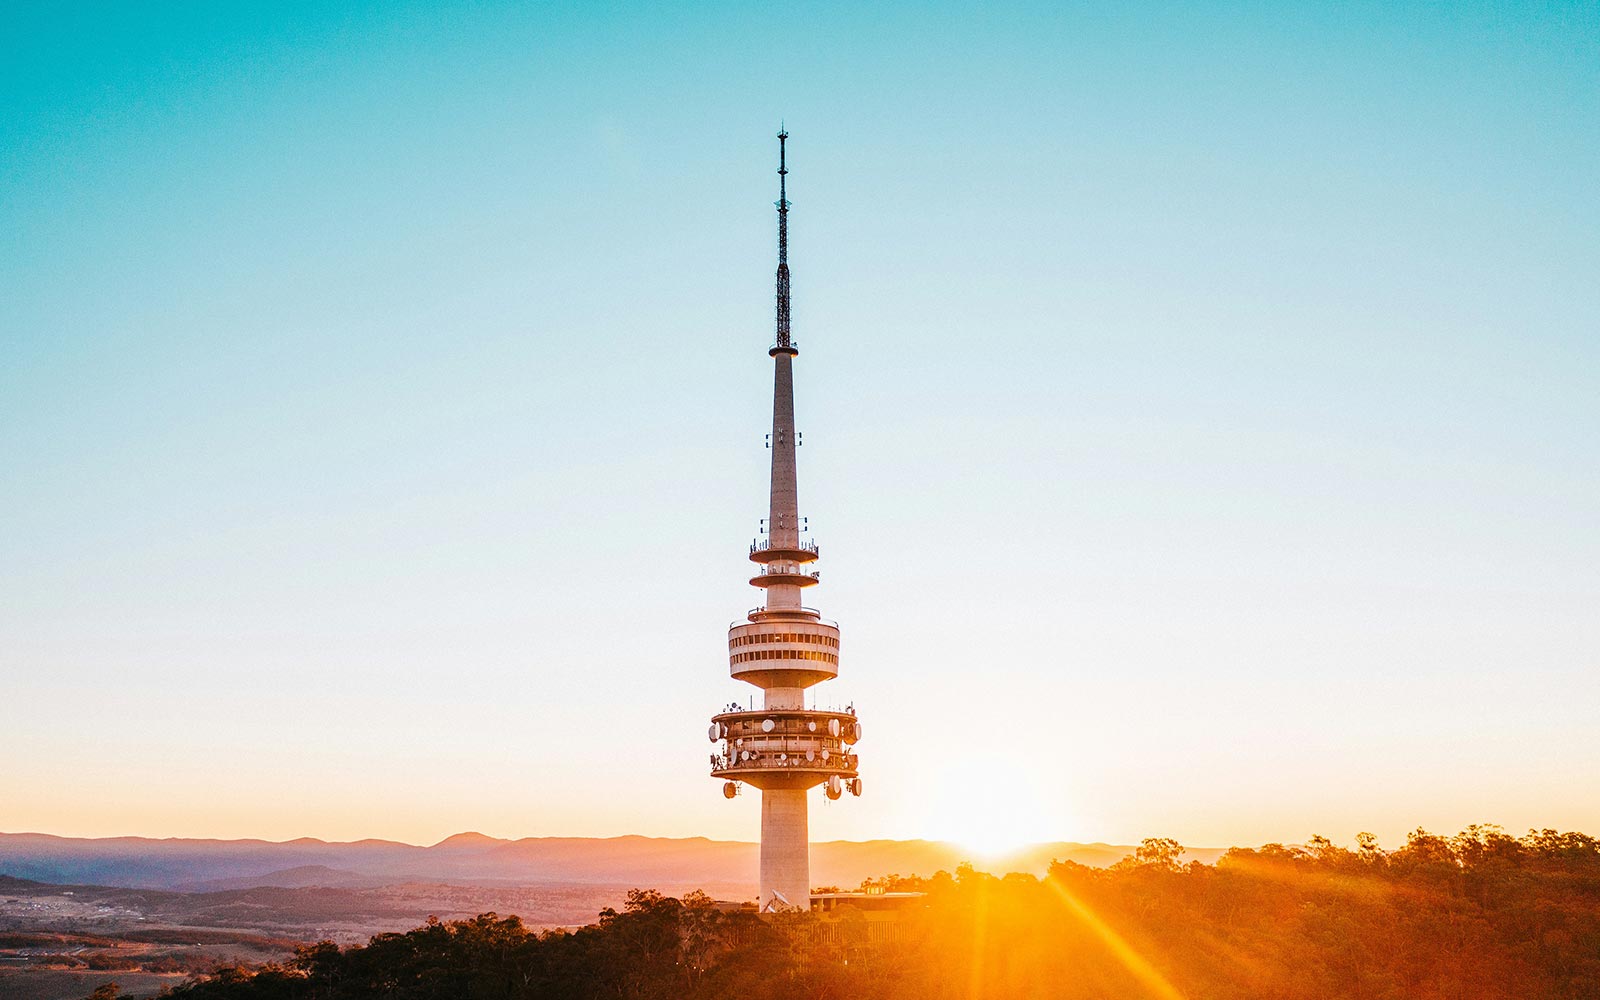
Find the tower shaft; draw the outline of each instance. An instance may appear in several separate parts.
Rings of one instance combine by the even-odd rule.
[[[770,788],[762,790],[762,814],[760,860],[760,898],[763,909],[775,904],[808,909],[810,889],[808,845],[808,793],[806,789],[783,789]]]
[[[775,365],[771,452],[770,494],[768,532],[770,549],[778,550],[799,550],[800,542],[793,384],[793,353],[780,352],[773,355]],[[767,609],[798,611],[801,607],[800,586],[790,583],[778,583],[767,587]]]

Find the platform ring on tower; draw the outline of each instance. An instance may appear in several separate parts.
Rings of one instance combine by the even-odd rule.
[[[806,563],[816,561],[820,556],[819,549],[815,546],[807,547],[801,546],[792,548],[761,548],[753,547],[749,556],[751,561],[763,564],[778,562]]]
[[[753,586],[765,588],[774,586],[787,585],[802,587],[814,586],[821,581],[818,572],[806,572],[796,569],[769,568],[759,575],[751,578],[749,582]]]

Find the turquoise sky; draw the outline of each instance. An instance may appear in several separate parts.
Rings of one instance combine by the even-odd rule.
[[[824,551],[815,603],[844,627],[842,674],[818,696],[862,710],[865,798],[812,805],[815,838],[984,837],[998,815],[1017,838],[1228,844],[1495,823],[1600,830],[1600,10],[1595,4],[576,5],[430,4],[72,4],[7,8],[0,33],[0,829],[86,834],[438,839],[448,834],[757,836],[755,797],[726,802],[706,772],[705,718],[750,689],[727,678],[724,626],[757,602],[743,554],[764,509],[777,124],[788,122],[802,506]]]

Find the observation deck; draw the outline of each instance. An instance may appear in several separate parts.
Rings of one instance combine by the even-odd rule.
[[[807,687],[838,676],[840,634],[837,625],[807,616],[800,618],[767,618],[745,622],[736,622],[729,628],[729,646],[730,676],[764,687]]]

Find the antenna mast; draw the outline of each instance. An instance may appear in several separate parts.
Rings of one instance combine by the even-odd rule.
[[[787,260],[787,216],[790,204],[786,196],[786,129],[781,128],[777,136],[780,141],[780,199],[775,203],[778,211],[778,261],[776,279],[776,342],[770,353],[774,355],[781,353],[798,354],[791,342],[790,319],[790,278]]]

